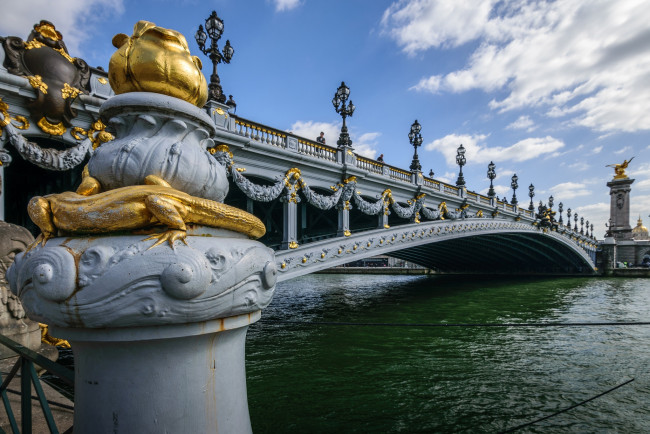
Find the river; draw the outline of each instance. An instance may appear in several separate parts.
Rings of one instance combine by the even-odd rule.
[[[273,302],[263,313],[261,320],[250,327],[246,345],[248,397],[253,429],[255,433],[361,433],[500,432],[551,415],[634,378],[634,381],[587,403],[517,431],[533,433],[564,432],[598,432],[650,433],[650,325],[550,327],[461,327],[317,325],[313,322],[418,324],[505,323],[645,322],[650,320],[650,279],[592,278],[511,279],[457,278],[428,276],[308,275],[278,285]]]

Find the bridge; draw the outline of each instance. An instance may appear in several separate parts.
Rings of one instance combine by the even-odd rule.
[[[272,299],[277,282],[379,254],[401,258],[446,273],[594,274],[597,243],[592,232],[562,222],[562,204],[554,211],[552,202],[524,207],[466,189],[465,184],[452,185],[423,175],[415,159],[409,171],[355,154],[344,123],[336,149],[235,115],[218,97],[208,99],[202,72],[178,33],[140,20],[132,36],[118,35],[112,40],[121,47],[111,61],[113,85],[119,95],[114,94],[106,72],[70,56],[52,22],[40,21],[26,41],[14,36],[0,38],[0,218],[43,234],[36,244],[26,229],[4,223],[9,289],[5,302],[20,300],[31,320],[47,323],[55,336],[69,340],[75,349],[75,431],[115,430],[118,423],[135,431],[150,431],[153,425],[172,431],[250,432],[244,364],[246,331]],[[139,47],[152,56],[125,56],[124,49],[137,46],[146,33],[146,43]],[[216,30],[220,22],[214,11],[205,25]],[[168,396],[180,397],[185,406],[171,405]],[[41,196],[30,204],[31,221],[26,212],[29,199]],[[262,233],[266,232],[259,242],[247,238]]]
[[[351,146],[332,147],[229,113],[227,106],[209,100],[205,108],[214,126],[214,133],[204,141],[205,149],[227,169],[230,186],[225,202],[254,214],[264,222],[267,232],[261,241],[275,250],[279,279],[283,280],[379,254],[392,256],[443,272],[456,273],[492,273],[591,274],[595,272],[597,241],[587,232],[561,223],[561,211],[557,222],[551,204],[532,209],[512,204],[425,176],[419,170],[407,170],[370,159],[356,153]],[[54,188],[73,190],[83,165],[106,136],[106,125],[115,128],[108,119],[100,118],[100,106],[113,95],[105,72],[91,68],[87,94],[80,93],[71,106],[76,115],[64,131],[55,131],[52,126],[30,117],[30,101],[37,100],[39,91],[30,78],[14,74],[0,65],[0,108],[4,121],[0,153],[3,163],[2,211],[10,222],[30,226],[24,210],[30,196],[52,192]],[[50,180],[47,186],[39,182],[28,191],[24,185],[25,171]]]

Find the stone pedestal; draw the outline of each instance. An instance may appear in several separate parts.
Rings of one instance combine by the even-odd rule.
[[[630,214],[629,207],[629,196],[631,189],[631,185],[635,179],[623,178],[625,179],[614,179],[606,184],[610,189],[610,195],[611,199],[610,206],[610,230],[613,237],[617,240],[626,240],[632,238],[631,227],[629,223]]]
[[[178,241],[173,249],[166,244],[151,248],[153,241],[137,236],[55,238],[25,253],[20,253],[7,274],[13,293],[20,297],[31,318],[50,324],[53,335],[70,341],[75,355],[75,432],[84,433],[134,432],[143,433],[172,432],[197,432],[247,433],[251,431],[247,405],[244,354],[247,326],[259,319],[261,310],[271,301],[276,280],[276,269],[272,250],[235,232],[194,226],[184,245]]]
[[[53,332],[70,340],[75,354],[75,433],[164,433],[250,433],[251,428],[246,396],[245,357],[245,339],[248,325],[260,318],[260,310],[252,313],[216,320],[177,325],[131,328],[103,329],[72,329],[54,328]]]

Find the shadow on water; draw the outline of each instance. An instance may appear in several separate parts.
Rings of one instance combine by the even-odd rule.
[[[496,432],[533,420],[593,396],[632,376],[638,378],[630,385],[583,407],[531,427],[525,432],[574,431],[602,431],[647,432],[650,428],[642,401],[650,400],[645,359],[650,348],[649,327],[551,328],[446,328],[313,325],[309,322],[404,323],[444,323],[648,321],[650,286],[642,281],[578,278],[539,279],[464,277],[313,275],[282,283],[259,323],[250,327],[247,344],[247,371],[251,417],[255,432]]]

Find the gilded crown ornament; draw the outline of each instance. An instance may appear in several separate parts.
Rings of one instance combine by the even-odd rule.
[[[140,21],[134,25],[133,35],[116,34],[111,42],[118,49],[111,58],[109,64],[109,79],[111,86],[116,94],[122,94],[130,92],[153,92],[179,98],[199,107],[203,106],[207,100],[207,82],[201,71],[202,64],[199,58],[191,55],[185,37],[177,31],[163,28],[147,21]]]

